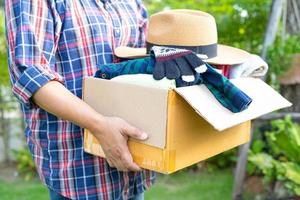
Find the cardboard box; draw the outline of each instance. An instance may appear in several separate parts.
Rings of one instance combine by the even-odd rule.
[[[233,83],[245,92],[254,100],[248,109],[240,113],[232,113],[222,106],[214,97],[204,85],[179,88],[171,90],[154,88],[100,79],[90,77],[86,77],[84,81],[83,95],[86,102],[97,111],[107,116],[118,116],[148,133],[149,139],[143,142],[130,139],[128,145],[135,162],[143,168],[148,169],[167,174],[171,173],[230,149],[249,141],[250,137],[250,120],[268,112],[292,105],[261,80],[252,78],[246,78],[233,80]],[[87,130],[85,130],[84,143],[84,148],[86,152],[103,157],[105,156],[103,152],[99,141]]]

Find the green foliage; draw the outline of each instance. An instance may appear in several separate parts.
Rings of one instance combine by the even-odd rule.
[[[232,193],[233,178],[231,170],[221,170],[217,171],[211,172],[204,171],[195,173],[191,172],[188,173],[184,172],[179,172],[171,175],[163,176],[158,176],[157,182],[149,191],[145,193],[145,199],[152,200],[166,199],[179,200],[230,200]]]
[[[258,168],[264,175],[266,180],[269,181],[273,180],[275,177],[274,167],[274,163],[275,161],[271,155],[264,153],[260,153],[254,154],[251,152],[249,157],[249,161],[254,164],[254,165],[258,167]]]
[[[233,179],[231,170],[224,170],[211,173],[204,172],[196,173],[176,173],[172,175],[158,175],[156,183],[150,190],[145,193],[145,200],[163,200],[167,199],[176,200],[230,200],[231,198]],[[13,181],[4,181],[0,179],[0,200],[49,200],[49,194],[46,187],[39,181],[33,180],[26,182],[18,179]]]
[[[276,39],[275,44],[268,49],[268,59],[267,61],[270,66],[268,74],[269,74],[267,81],[273,86],[277,89],[279,88],[278,77],[288,70],[290,66],[292,59],[293,54],[298,53],[300,52],[300,35],[290,36],[283,40],[280,36]]]
[[[233,150],[226,151],[222,153],[211,158],[210,158],[206,161],[207,167],[210,171],[218,169],[218,170],[223,169],[230,168],[228,167],[233,167],[236,162],[237,159],[236,154],[237,153],[236,149],[231,149]]]
[[[263,1],[257,0],[246,1],[242,0],[221,0],[217,1],[213,0],[193,0],[183,1],[167,0],[163,1],[159,0],[154,1],[148,0],[144,0],[150,13],[154,13],[166,9],[177,9],[181,8],[201,10],[210,13],[216,18],[216,22],[218,27],[219,43],[226,44],[245,49],[253,53],[259,53],[261,49],[267,22],[269,9],[271,4],[271,0],[267,0]]]
[[[25,182],[22,180],[18,180],[10,182],[11,181],[4,181],[0,179],[0,188],[1,200],[49,200],[49,194],[47,188],[38,180],[27,181]]]
[[[228,45],[243,49],[255,54],[260,54],[262,47],[271,6],[271,0],[251,0],[247,1],[241,0],[189,0],[185,1],[165,0],[166,1],[158,0],[153,1],[149,0],[144,0],[150,13],[150,14],[167,9],[176,9],[180,8],[200,10],[210,13],[215,17],[218,29],[218,35],[219,43]],[[290,65],[292,54],[300,52],[300,36],[286,36],[285,41],[278,35],[276,41],[268,50],[267,61],[269,65],[269,72],[267,75],[267,82],[277,89],[279,89],[278,77],[287,70]],[[280,26],[278,30],[282,29]]]
[[[28,149],[26,148],[18,150],[13,150],[13,153],[17,162],[17,169],[20,174],[24,179],[26,181],[28,181],[36,177],[36,168],[31,155]]]
[[[9,78],[7,62],[6,44],[5,31],[5,19],[4,12],[1,8],[0,13],[0,86],[8,86],[9,84]]]
[[[273,155],[277,158],[290,161],[295,162],[300,164],[300,128],[298,124],[292,122],[290,118],[288,117],[283,120],[278,120],[274,121],[273,120],[271,124],[274,130],[266,133],[267,134],[268,142],[271,147]]]
[[[265,133],[267,138],[268,153],[264,153],[263,150],[264,145],[257,145],[253,147],[250,153],[249,160],[259,171],[263,173],[264,177],[267,181],[271,181],[278,180],[284,183],[286,188],[295,194],[300,196],[300,131],[300,127],[297,123],[292,122],[290,117],[286,117],[285,119],[275,120],[271,122],[272,130]],[[262,148],[257,149],[257,146],[261,146]]]

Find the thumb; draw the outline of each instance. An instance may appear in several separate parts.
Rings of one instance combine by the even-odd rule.
[[[148,135],[144,132],[137,128],[127,123],[126,124],[123,128],[123,134],[124,134],[130,137],[140,140],[146,140],[148,137]]]

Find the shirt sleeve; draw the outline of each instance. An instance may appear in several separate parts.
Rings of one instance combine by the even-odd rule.
[[[138,8],[138,12],[139,28],[139,43],[138,47],[145,47],[146,37],[148,25],[148,15],[147,10],[144,4],[143,4],[142,0],[136,0]]]
[[[55,80],[63,83],[63,77],[55,71],[55,54],[62,24],[59,16],[55,9],[55,3],[49,0],[40,0],[36,1],[32,0],[6,0],[5,4],[6,22],[6,32],[8,48],[8,53],[9,69],[12,85],[13,92],[19,101],[26,106],[29,107],[33,104],[31,100],[32,95],[41,87],[51,80]]]

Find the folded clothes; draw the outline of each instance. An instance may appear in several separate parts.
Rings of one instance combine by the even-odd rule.
[[[228,109],[234,113],[240,112],[248,108],[252,101],[252,99],[246,94],[241,90],[233,84],[224,76],[215,70],[213,67],[206,63],[207,69],[205,72],[199,74],[195,77],[195,81],[193,83],[189,83],[182,80],[183,79],[178,79],[176,83],[177,85],[182,87],[184,86],[188,86],[201,84],[205,84],[206,86],[214,96],[224,107]]]
[[[250,58],[245,62],[241,64],[231,66],[229,76],[230,79],[244,77],[261,77],[265,75],[267,73],[268,69],[268,65],[262,58],[257,55],[251,54]]]
[[[154,79],[152,74],[132,74],[128,75],[121,75],[113,78],[110,80],[124,83],[128,83],[138,85],[155,88],[166,89],[172,89],[176,88],[176,83],[174,79],[170,80],[171,79],[164,78],[160,80],[156,80]]]
[[[222,74],[227,78],[229,78],[229,74],[231,66],[231,65],[214,64],[213,67],[215,69]]]
[[[240,112],[246,109],[253,100],[242,91],[234,85],[225,77],[219,73],[212,67],[209,64],[205,63],[205,69],[200,73],[195,73],[195,80],[192,82],[186,82],[180,77],[176,79],[176,87],[181,87],[188,86],[192,85],[205,84],[218,101],[225,107],[231,111],[235,113]],[[122,75],[131,74],[153,74],[153,70],[155,63],[155,59],[151,56],[145,58],[130,60],[119,63],[108,64],[99,66],[99,70],[96,72],[95,77],[106,79],[111,79],[118,76]]]

